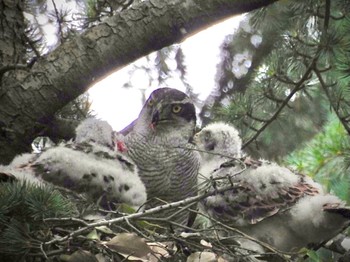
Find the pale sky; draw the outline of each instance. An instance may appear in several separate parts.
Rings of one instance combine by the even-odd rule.
[[[133,88],[126,89],[121,86],[129,80],[129,72],[133,64],[131,64],[110,75],[94,85],[89,90],[90,97],[92,101],[92,108],[99,119],[105,120],[111,124],[114,130],[120,130],[126,126],[135,119],[138,115],[142,106],[141,101],[141,89],[147,89],[146,93],[147,97],[154,89],[165,86],[155,86],[149,87],[149,79],[144,72],[140,70],[133,74],[131,81]],[[189,83],[193,88],[195,93],[199,94],[199,98],[203,100],[208,96],[215,85],[215,79],[216,67],[220,60],[219,53],[219,47],[226,35],[234,33],[243,17],[243,15],[233,17],[211,27],[196,34],[182,42],[181,46],[185,56],[185,63],[187,67],[187,79]],[[46,14],[35,16],[25,12],[25,17],[31,20],[36,19],[38,23],[42,25],[45,32],[45,36],[48,46],[54,45],[57,41],[57,28],[54,23],[50,23]],[[57,9],[70,7],[66,10],[76,10],[76,2],[71,2],[67,0],[56,1]],[[167,86],[184,91],[185,88],[179,79],[174,78],[167,81]],[[48,10],[53,10],[52,2],[48,2]],[[134,63],[141,63],[145,61],[141,58]]]
[[[141,101],[141,92],[137,89],[144,89],[148,88],[148,79],[141,71],[132,76],[132,84],[135,88],[126,89],[121,86],[128,81],[128,72],[130,69],[130,65],[107,77],[90,88],[89,92],[92,103],[92,108],[99,118],[108,121],[112,126],[114,130],[120,130],[126,126],[137,117],[142,106]],[[215,77],[216,67],[219,62],[219,47],[225,36],[234,32],[238,26],[242,16],[236,16],[200,32],[181,43],[185,57],[185,62],[187,66],[188,72],[187,78],[190,85],[194,88],[194,92],[200,95],[200,99],[205,99],[209,94],[215,83],[214,81]],[[168,83],[168,87],[177,88],[184,91],[182,84],[177,80],[173,80]],[[146,92],[147,95],[157,87],[154,87]]]

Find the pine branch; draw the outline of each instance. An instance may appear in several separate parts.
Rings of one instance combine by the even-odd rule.
[[[60,39],[61,45],[64,41],[64,36],[62,28],[62,20],[58,11],[56,4],[54,0],[50,1],[52,2],[54,8],[56,19],[58,25],[58,29],[60,37]]]
[[[297,83],[293,81],[289,78],[287,77],[289,76],[276,74],[274,75],[277,80],[283,83],[290,85],[296,85]]]
[[[257,116],[253,116],[251,112],[247,112],[247,116],[256,121],[265,123],[269,121],[269,120],[264,119],[256,117]]]
[[[316,64],[313,68],[313,70],[315,73],[321,85],[321,86],[329,101],[331,106],[347,132],[350,136],[350,127],[347,122],[346,119],[347,118],[342,117],[339,111],[339,105],[335,105],[335,101],[332,98],[330,92],[329,92],[327,87],[328,87],[323,78],[321,72],[317,69]]]
[[[317,47],[317,44],[315,43],[308,42],[304,39],[301,38],[299,34],[295,36],[294,36],[290,34],[288,34],[288,37],[292,38],[290,39],[294,39],[296,40],[303,45],[307,46],[308,47],[313,48]]]
[[[280,99],[276,97],[275,96],[273,93],[273,92],[264,91],[264,96],[272,101],[276,102],[276,103],[280,104],[284,102],[284,99]],[[287,105],[285,105],[289,108],[292,108],[287,102]]]
[[[331,2],[330,0],[326,0],[325,7],[324,24],[324,29],[323,27],[324,32],[328,32],[329,25],[330,15]]]
[[[242,147],[243,150],[246,147],[258,137],[273,121],[277,119],[277,118],[281,112],[288,104],[288,103],[297,92],[304,88],[304,82],[309,79],[311,73],[318,58],[317,54],[312,61],[299,81],[298,81],[293,89],[285,99],[283,102],[275,112],[271,118],[263,124],[261,128],[246,142],[244,144]]]
[[[65,221],[72,222],[77,222],[82,224],[83,225],[88,226],[88,223],[85,221],[84,220],[72,217],[68,217],[66,218],[46,218],[42,220],[45,222],[61,222]]]
[[[30,47],[33,51],[35,53],[36,57],[33,58],[29,64],[31,66],[35,63],[37,59],[41,57],[41,55],[37,48],[36,47],[36,43],[41,41],[41,39],[37,40],[33,40],[28,37],[27,34],[24,34],[25,41],[27,41]]]

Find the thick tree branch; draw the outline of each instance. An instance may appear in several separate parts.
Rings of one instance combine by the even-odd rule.
[[[43,125],[48,124],[55,112],[87,90],[92,85],[108,74],[151,52],[180,41],[200,30],[231,16],[250,11],[272,3],[277,0],[251,1],[238,0],[238,1],[227,0],[199,1],[193,0],[183,1],[179,0],[173,1],[154,0],[145,1],[107,19],[96,26],[89,29],[81,35],[63,44],[49,54],[38,59],[29,72],[17,71],[8,77],[4,77],[1,84],[0,107],[0,117],[7,129],[13,130],[17,137],[9,144],[5,137],[0,137],[0,148],[14,147],[13,152],[9,152],[5,155],[0,154],[1,162],[8,162],[17,153],[28,147],[32,140],[41,130]]]

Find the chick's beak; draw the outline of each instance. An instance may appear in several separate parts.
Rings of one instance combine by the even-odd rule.
[[[200,140],[199,141],[199,136],[197,132],[196,135],[195,133],[192,139],[192,141],[194,144],[198,144]]]

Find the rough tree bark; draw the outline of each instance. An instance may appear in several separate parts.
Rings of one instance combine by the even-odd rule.
[[[2,0],[0,3],[0,82],[1,80],[0,92],[0,163],[5,163],[13,157],[17,153],[29,149],[30,143],[21,143],[22,137],[15,135],[16,129],[11,129],[11,124],[17,116],[21,114],[20,108],[16,113],[13,109],[17,107],[12,101],[7,101],[6,94],[7,90],[10,90],[11,83],[16,77],[16,68],[27,68],[26,61],[26,48],[24,39],[25,35],[24,34],[26,27],[23,16],[24,4],[23,0]],[[16,101],[22,100],[19,96]],[[6,119],[1,116],[8,115]],[[15,143],[17,146],[12,147]]]
[[[10,54],[11,59],[7,59],[3,54],[0,71],[1,82],[0,91],[0,163],[7,163],[17,154],[28,150],[33,139],[49,127],[54,119],[55,112],[84,92],[93,84],[108,74],[151,52],[180,41],[192,34],[223,19],[268,5],[276,0],[249,1],[245,0],[213,0],[209,1],[193,0],[177,0],[171,1],[154,0],[143,2],[110,18],[71,40],[66,42],[45,56],[38,59],[34,64],[27,67],[22,66],[24,54],[16,52],[19,58],[13,59],[14,55]],[[20,0],[2,0],[0,22],[2,27],[0,48],[23,42],[16,38],[15,29],[9,37],[10,28],[19,28],[14,23],[24,24],[21,6],[24,2]],[[8,17],[4,12],[8,9],[12,15]],[[12,43],[6,43],[8,37]]]

